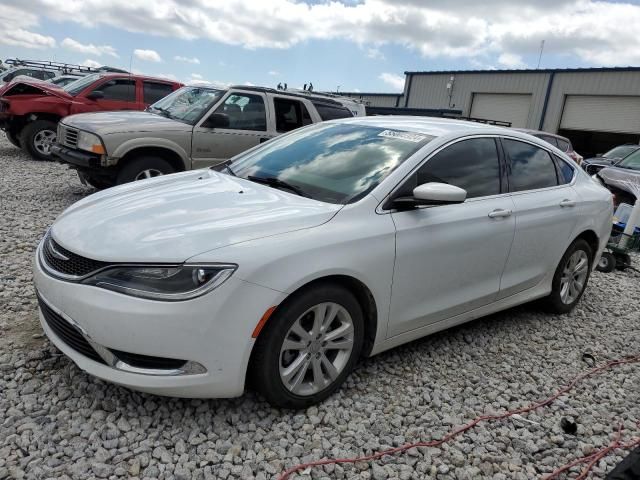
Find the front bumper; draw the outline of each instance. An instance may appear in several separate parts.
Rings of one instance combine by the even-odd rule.
[[[101,165],[101,156],[97,154],[69,148],[63,146],[59,144],[51,145],[51,153],[60,160],[71,165],[83,168],[98,169],[103,168]]]
[[[281,302],[284,294],[231,277],[224,285],[201,297],[183,302],[163,302],[140,299],[99,288],[55,279],[44,272],[38,259],[40,246],[34,264],[34,283],[42,301],[82,331],[93,344],[106,349],[143,355],[186,360],[203,369],[166,375],[120,368],[116,365],[91,359],[58,336],[48,324],[40,309],[40,322],[50,340],[82,369],[99,378],[137,390],[162,395],[184,397],[224,398],[239,396],[243,393],[247,366],[254,342],[251,336],[256,324],[268,308]]]

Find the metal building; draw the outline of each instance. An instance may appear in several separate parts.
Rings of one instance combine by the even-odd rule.
[[[386,93],[373,93],[351,92],[339,92],[338,95],[346,96],[363,102],[365,106],[382,107],[400,107],[404,106],[402,94]]]
[[[406,72],[404,95],[399,98],[398,106],[418,108],[446,108],[462,110],[462,115],[511,122],[512,126],[543,130],[563,135],[571,139],[576,150],[583,155],[601,153],[616,145],[624,143],[638,143],[640,139],[640,67],[617,68],[447,71]]]

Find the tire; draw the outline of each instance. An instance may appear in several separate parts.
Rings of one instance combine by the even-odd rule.
[[[19,139],[22,147],[34,160],[51,160],[53,157],[49,150],[50,145],[56,142],[57,127],[57,123],[49,120],[37,120],[26,125],[22,130]]]
[[[126,162],[119,172],[117,176],[116,184],[118,185],[138,180],[174,173],[176,170],[169,162],[162,158],[158,157],[145,156],[141,156]],[[144,173],[149,172],[149,177]]]
[[[571,244],[563,256],[555,272],[552,283],[552,290],[549,296],[545,299],[547,308],[550,312],[561,314],[571,312],[582,296],[586,288],[589,278],[592,266],[593,254],[589,245],[584,239],[578,239]],[[579,278],[574,268],[580,265],[582,261],[586,262],[579,269]],[[573,267],[571,265],[575,258],[579,260]]]
[[[615,268],[621,271],[624,271],[631,266],[632,260],[630,255],[625,253],[620,253],[615,256]]]
[[[608,273],[612,272],[616,267],[616,261],[615,257],[612,253],[608,252],[604,252],[601,257],[595,269],[601,272]]]
[[[87,183],[97,190],[102,190],[110,187],[113,186],[113,183],[99,178],[87,176],[84,177]]]
[[[254,348],[249,374],[253,386],[271,404],[279,407],[301,409],[317,403],[327,398],[339,388],[352,370],[361,353],[364,335],[364,322],[362,310],[356,298],[348,291],[336,285],[323,283],[298,292],[284,302],[269,319]],[[327,348],[325,338],[314,323],[314,318],[333,318],[326,328],[325,335],[334,336],[329,341],[335,341],[336,349]],[[285,340],[298,348],[283,350]]]
[[[9,142],[13,145],[19,148],[21,148],[21,144],[19,139],[19,135],[9,131],[6,131],[6,136]]]

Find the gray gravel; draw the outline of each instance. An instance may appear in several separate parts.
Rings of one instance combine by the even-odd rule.
[[[274,479],[285,467],[313,459],[360,455],[412,441],[437,439],[450,429],[481,414],[513,408],[544,397],[588,367],[580,357],[589,350],[600,362],[640,352],[640,275],[632,271],[593,275],[588,291],[577,309],[568,316],[546,315],[533,306],[521,307],[444,332],[362,362],[342,390],[321,405],[299,412],[275,410],[251,392],[235,400],[177,400],[136,393],[89,377],[63,356],[40,333],[31,278],[31,259],[39,237],[62,209],[93,190],[81,186],[73,172],[58,164],[32,161],[1,138],[0,143],[0,259],[0,478],[171,478]],[[628,435],[639,434],[636,424],[640,419],[640,364],[620,367],[585,382],[551,406],[526,415],[527,421],[513,419],[481,425],[440,448],[414,449],[398,457],[386,457],[372,465],[324,466],[298,478],[422,479],[537,478],[578,457],[608,444],[619,423],[623,423]],[[602,460],[594,469],[594,477],[600,478],[625,456],[623,451]],[[564,417],[575,418],[579,429],[575,436],[562,433],[559,421]]]

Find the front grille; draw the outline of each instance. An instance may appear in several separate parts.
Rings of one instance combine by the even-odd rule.
[[[79,353],[101,364],[106,364],[84,337],[78,329],[53,310],[38,296],[37,298],[40,309],[47,324],[52,331],[67,345]]]
[[[73,253],[59,245],[50,234],[44,239],[42,250],[43,256],[47,266],[56,272],[66,275],[76,277],[82,277],[110,265],[108,263],[89,259]]]
[[[150,356],[132,353],[111,349],[111,352],[120,360],[134,367],[149,369],[178,369],[184,366],[188,362],[185,360],[180,360],[160,357]]]
[[[67,126],[61,123],[59,124],[57,142],[67,147],[76,148],[78,139],[79,131],[76,129]]]

